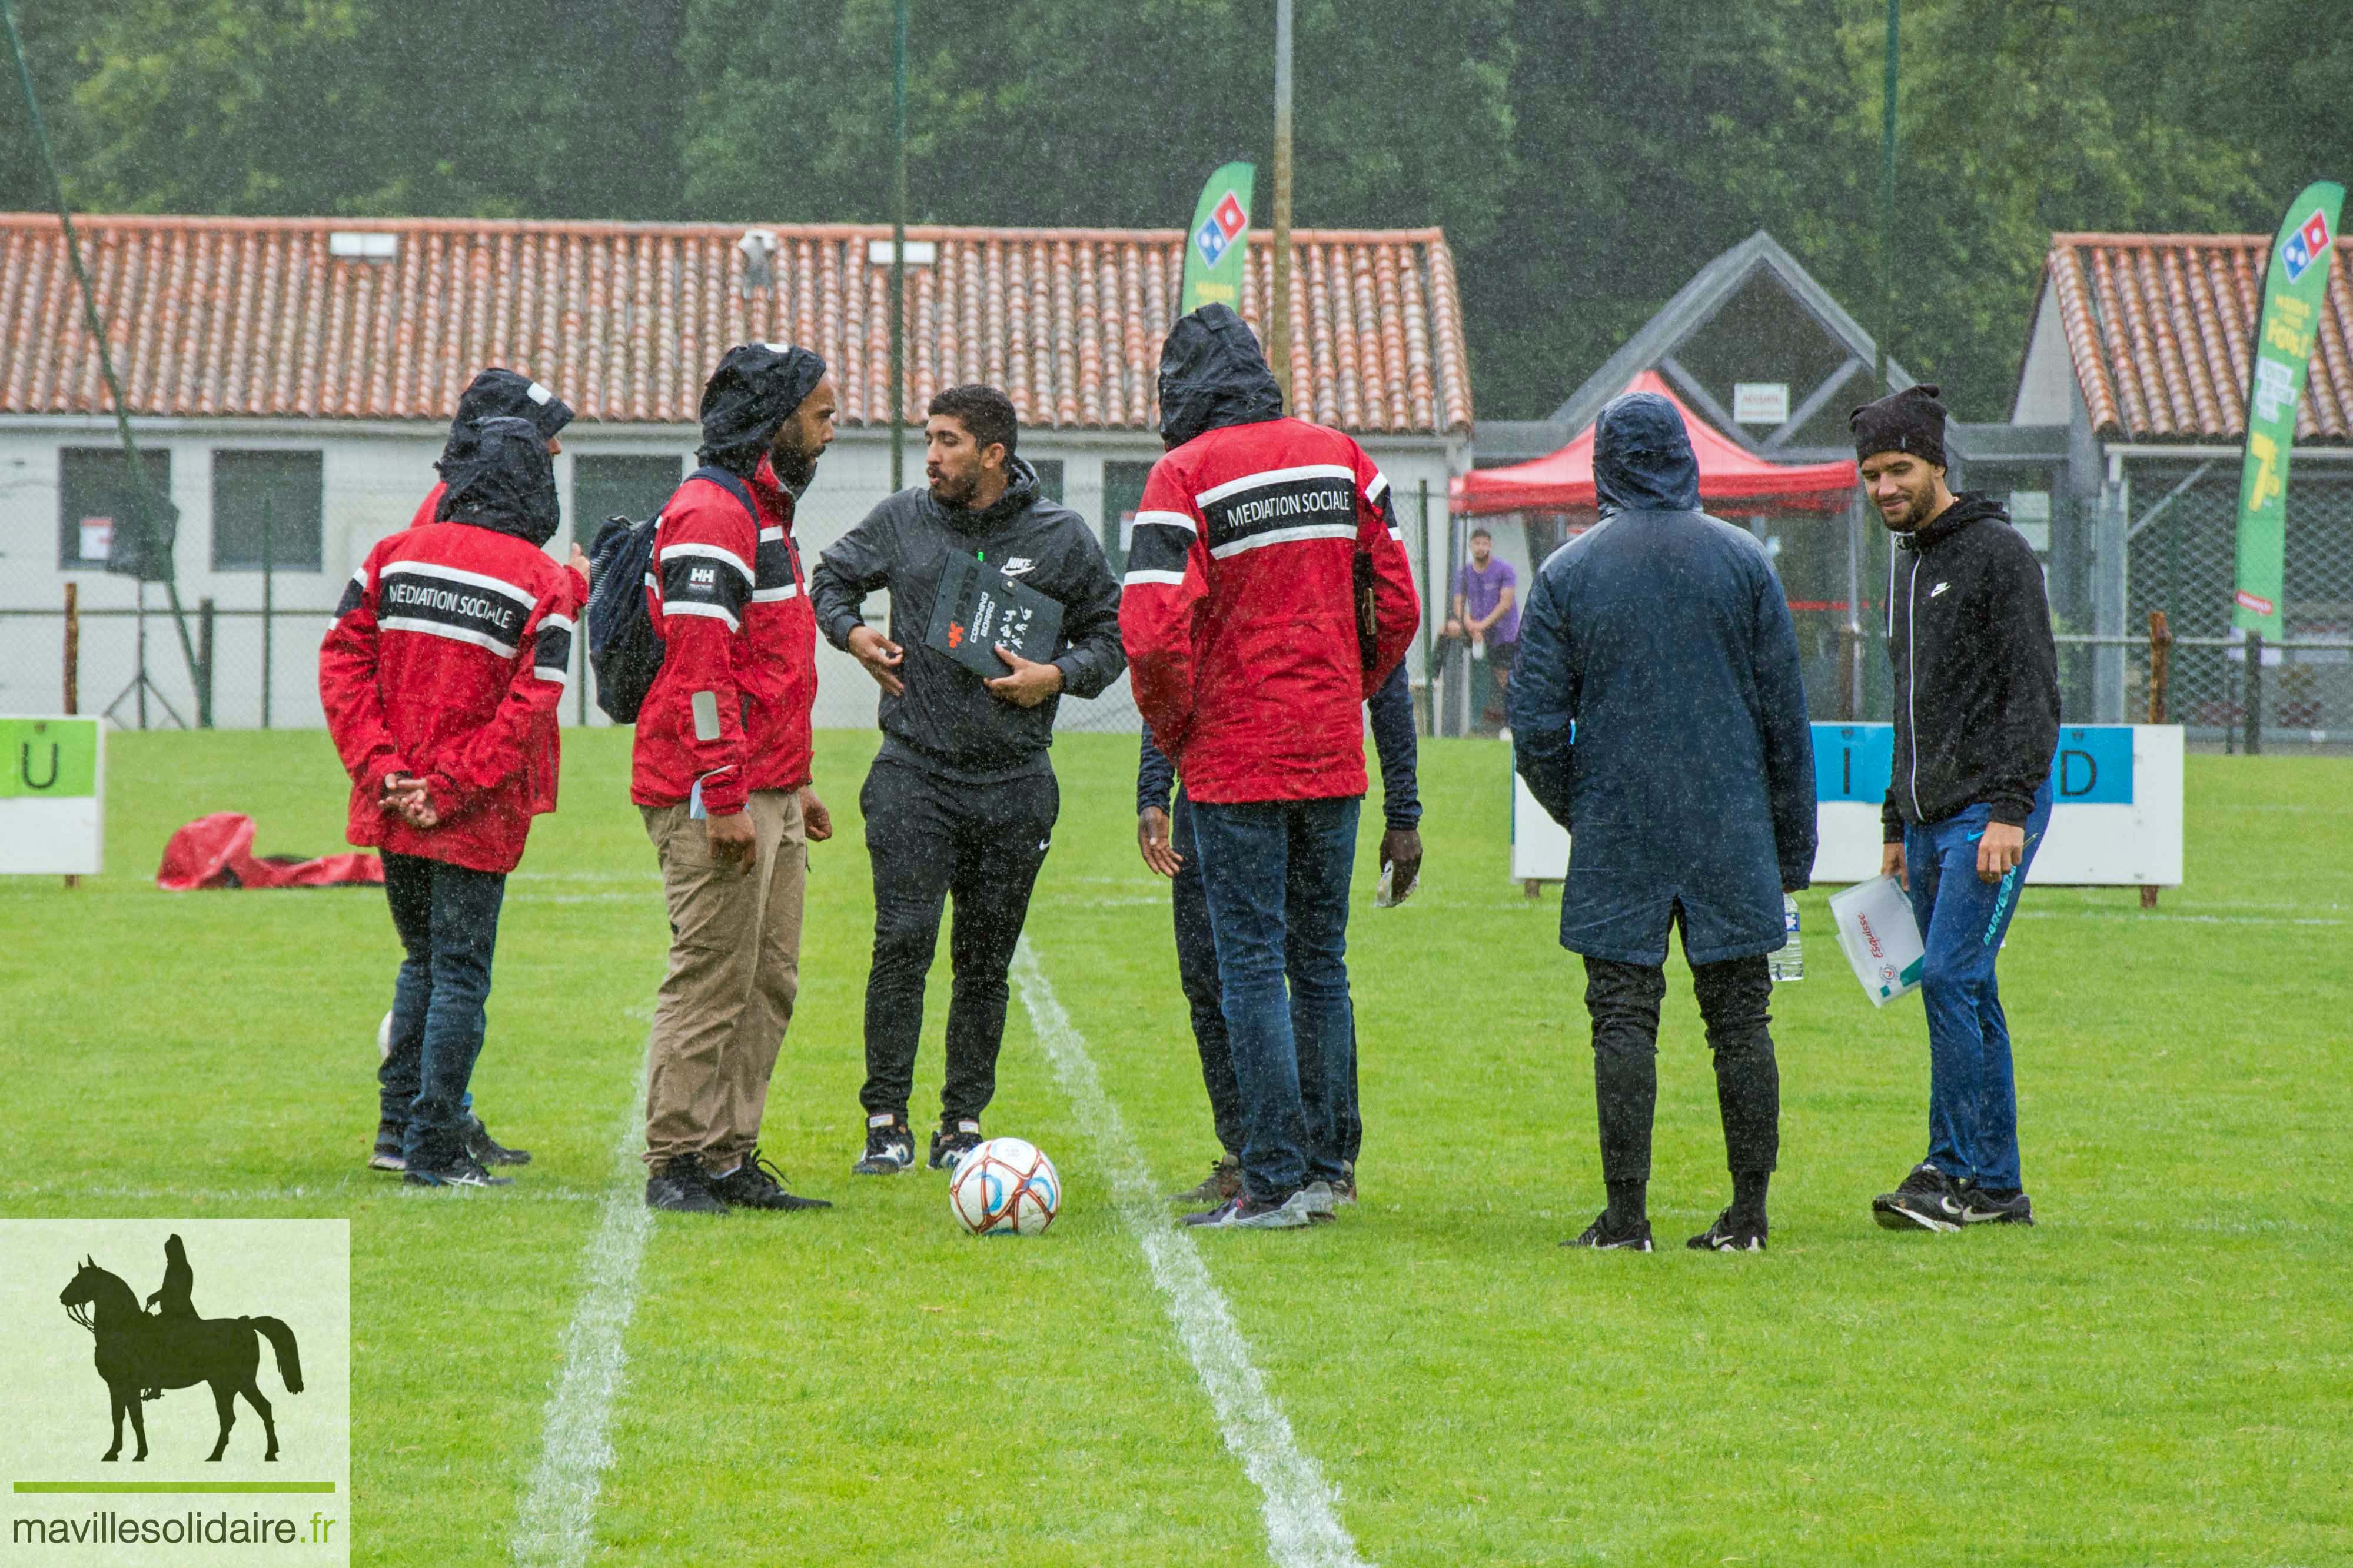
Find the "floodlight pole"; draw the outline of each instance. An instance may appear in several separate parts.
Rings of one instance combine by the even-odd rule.
[[[895,175],[892,271],[890,288],[890,371],[889,412],[892,488],[894,493],[903,486],[905,348],[905,234],[908,202],[907,105],[910,0],[895,0],[893,72],[893,109]]]
[[[145,571],[158,554],[157,521],[168,513],[169,498],[154,494],[130,426],[124,394],[112,363],[108,337],[95,302],[94,287],[83,262],[70,212],[47,135],[29,67],[10,0],[0,0],[0,25],[4,23],[37,152],[60,221],[70,265],[79,283],[87,327],[96,348],[103,379],[111,395],[120,437],[128,456],[133,490],[142,497],[138,523],[141,538],[140,604],[142,616]],[[185,624],[174,574],[168,568],[162,578],[193,687],[199,679],[199,662]],[[139,679],[145,680],[142,631]]]
[[[1882,215],[1882,265],[1877,331],[1874,335],[1874,399],[1888,394],[1887,376],[1888,345],[1894,327],[1894,261],[1899,71],[1899,37],[1901,0],[1887,0],[1883,117]]]
[[[1299,416],[1292,396],[1291,302],[1293,186],[1293,0],[1275,0],[1275,114],[1273,173],[1274,181],[1271,287],[1273,297],[1270,312],[1269,349],[1271,369],[1282,396],[1285,414]]]

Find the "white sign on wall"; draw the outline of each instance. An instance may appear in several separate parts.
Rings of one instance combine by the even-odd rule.
[[[2029,884],[2179,887],[2183,878],[2183,730],[2179,726],[2071,726],[2063,728],[2051,774],[2055,803],[2051,824],[2028,876]],[[1893,751],[1892,725],[1815,724],[1814,736],[1819,846],[1811,878],[1818,883],[1852,884],[1879,876],[1882,853],[1881,803],[1888,787]],[[1514,782],[1512,876],[1515,881],[1558,880],[1566,875],[1571,836],[1553,821],[1515,775]]]
[[[1780,426],[1788,421],[1790,408],[1789,387],[1788,383],[1738,383],[1734,388],[1734,417],[1736,423],[1747,425]]]

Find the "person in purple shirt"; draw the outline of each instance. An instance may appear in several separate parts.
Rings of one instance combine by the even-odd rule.
[[[1442,635],[1469,642],[1472,658],[1472,710],[1474,727],[1480,733],[1495,734],[1504,721],[1504,702],[1519,630],[1517,580],[1513,565],[1493,554],[1492,532],[1481,526],[1470,535],[1471,559],[1459,569],[1453,589],[1451,616]]]

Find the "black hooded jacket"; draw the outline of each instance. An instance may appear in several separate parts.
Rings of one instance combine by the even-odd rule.
[[[886,498],[860,524],[824,551],[808,587],[819,628],[829,642],[846,652],[866,595],[883,588],[891,596],[889,637],[904,650],[902,696],[881,695],[879,714],[884,757],[909,762],[961,783],[988,783],[1046,770],[1059,697],[1026,710],[989,693],[979,675],[926,644],[937,588],[951,556],[985,551],[987,559],[1063,605],[1063,648],[1052,661],[1062,672],[1064,695],[1092,699],[1110,686],[1126,667],[1119,632],[1120,589],[1091,527],[1078,513],[1041,497],[1031,465],[1017,457],[1008,460],[1008,487],[994,504],[978,511],[941,505],[927,488],[911,488]]]
[[[560,521],[560,509],[545,438],[529,419],[504,416],[480,420],[452,435],[438,467],[445,487],[436,510],[437,521],[467,522],[518,537],[535,546],[543,546],[554,535]]]
[[[489,417],[518,417],[530,421],[544,438],[554,439],[575,418],[575,410],[547,386],[512,370],[493,366],[480,373],[460,395],[449,432],[452,442],[469,426]]]
[[[1886,640],[1894,676],[1893,783],[1883,810],[1883,839],[1897,842],[1905,825],[1940,821],[1977,804],[1988,804],[1993,822],[2022,826],[2050,773],[2061,723],[2055,649],[2042,573],[2031,549],[1997,502],[1969,491],[1923,529],[1899,537],[1892,557]]]
[[[1280,390],[1247,323],[1226,306],[1211,305],[1178,319],[1164,345],[1159,378],[1162,403],[1161,431],[1166,445],[1173,450],[1211,428],[1277,419],[1283,413]]]

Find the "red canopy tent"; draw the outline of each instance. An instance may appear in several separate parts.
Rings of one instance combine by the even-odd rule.
[[[1778,465],[1756,457],[1691,412],[1654,372],[1644,371],[1625,390],[1658,394],[1675,405],[1688,430],[1699,468],[1699,491],[1704,506],[1764,503],[1778,510],[1841,511],[1852,500],[1858,480],[1857,464],[1850,460],[1799,465]],[[1594,427],[1588,426],[1564,447],[1548,456],[1515,465],[1472,471],[1455,478],[1451,487],[1451,510],[1458,515],[1482,516],[1525,511],[1556,511],[1594,507],[1598,501],[1593,472]]]

